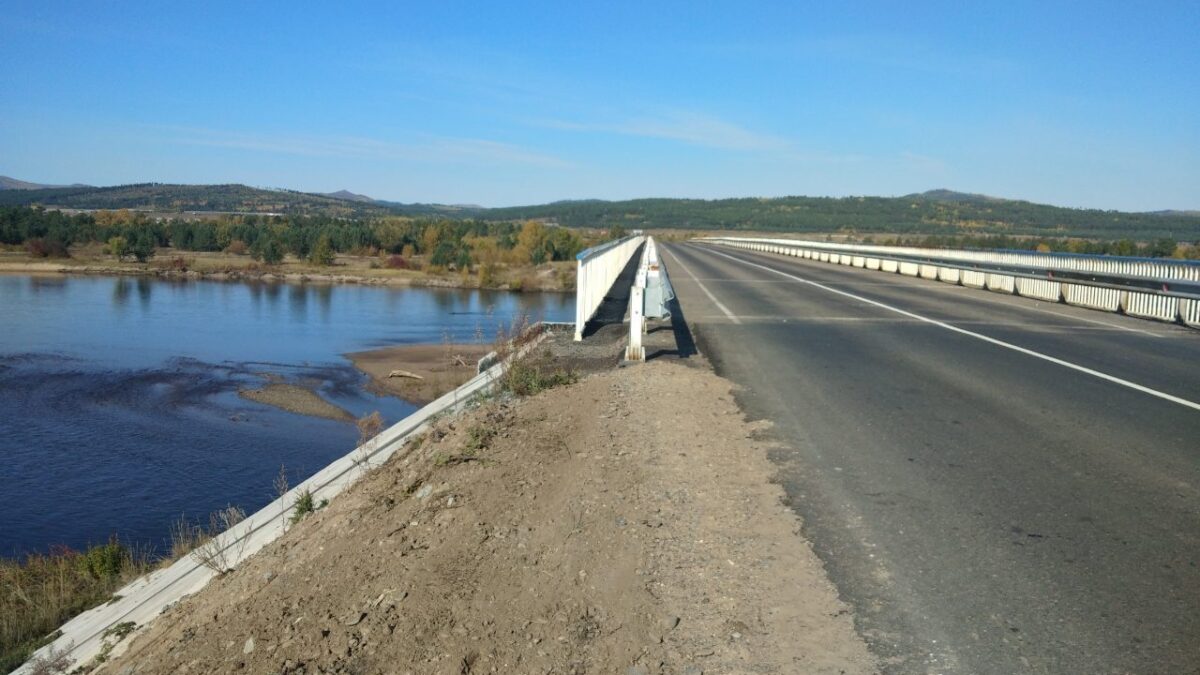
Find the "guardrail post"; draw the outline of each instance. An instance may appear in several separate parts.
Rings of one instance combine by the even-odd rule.
[[[642,337],[645,330],[644,303],[645,289],[635,284],[631,289],[630,310],[630,338],[624,360],[640,362],[645,360],[645,351],[642,342]]]

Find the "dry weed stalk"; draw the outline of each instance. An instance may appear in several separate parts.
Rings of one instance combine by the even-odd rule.
[[[383,419],[377,410],[359,419],[356,423],[359,433],[358,447],[352,459],[356,467],[363,469],[371,469],[370,459],[377,449],[376,439],[384,427]]]
[[[235,541],[225,542],[219,535],[232,529],[246,518],[244,510],[236,506],[229,506],[210,515],[210,523],[207,540],[192,552],[193,559],[219,575],[223,575],[231,570],[234,564],[240,560],[246,545],[246,536]]]

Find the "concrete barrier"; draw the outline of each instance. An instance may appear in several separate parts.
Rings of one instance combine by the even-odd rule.
[[[577,254],[575,340],[582,340],[584,328],[600,306],[617,278],[625,268],[631,258],[646,239],[643,235],[628,237],[587,249]]]

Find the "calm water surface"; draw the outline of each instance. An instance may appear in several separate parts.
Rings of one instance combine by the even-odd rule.
[[[0,276],[0,555],[11,556],[60,544],[79,547],[118,535],[126,541],[161,547],[171,522],[185,515],[196,519],[228,504],[242,505],[249,513],[271,500],[271,480],[284,465],[293,485],[351,449],[358,435],[353,425],[291,414],[238,397],[238,388],[261,386],[264,372],[320,382],[320,394],[358,416],[378,409],[391,424],[416,408],[395,398],[373,396],[362,388],[366,380],[341,355],[345,353],[393,344],[489,340],[518,313],[556,321],[573,318],[573,296],[549,294],[513,294],[488,291],[231,283],[95,277]]]

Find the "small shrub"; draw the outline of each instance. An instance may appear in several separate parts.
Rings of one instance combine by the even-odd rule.
[[[462,454],[468,456],[474,456],[489,446],[496,433],[493,428],[480,425],[476,425],[467,430],[467,441],[462,450]]]
[[[27,252],[31,257],[44,258],[50,257],[57,258],[69,258],[70,256],[66,246],[60,241],[56,239],[35,238],[25,241],[25,247]]]
[[[115,578],[121,573],[129,557],[129,550],[113,537],[107,544],[91,548],[78,559],[82,571],[97,580],[107,580]]]
[[[311,490],[305,489],[297,495],[293,505],[293,512],[289,522],[294,525],[299,522],[308,515],[316,511],[316,506]]]
[[[51,648],[46,654],[29,660],[29,675],[66,675],[70,670],[73,663],[66,649],[58,650]],[[21,663],[13,663],[13,667],[19,666]],[[5,664],[0,664],[0,668],[4,668]]]
[[[239,239],[235,239],[225,248],[224,252],[228,254],[239,255],[245,255],[249,252],[249,248],[245,242]]]
[[[335,260],[335,253],[331,241],[328,236],[321,236],[316,244],[309,253],[307,261],[311,264],[321,266],[330,266],[334,264]]]
[[[392,255],[387,258],[386,263],[387,268],[392,269],[409,269],[410,265],[407,259],[400,255]]]
[[[132,254],[132,247],[126,237],[120,236],[116,236],[109,239],[104,247],[104,251],[108,254],[114,256],[119,261]]]
[[[103,632],[102,637],[107,638],[113,638],[116,643],[122,640],[137,628],[137,623],[130,621],[121,622],[109,627]]]
[[[534,395],[543,391],[557,386],[574,383],[578,380],[578,376],[574,371],[557,367],[553,371],[543,370],[541,365],[520,361],[510,365],[504,374],[502,382],[502,388],[516,396],[521,397]]]

